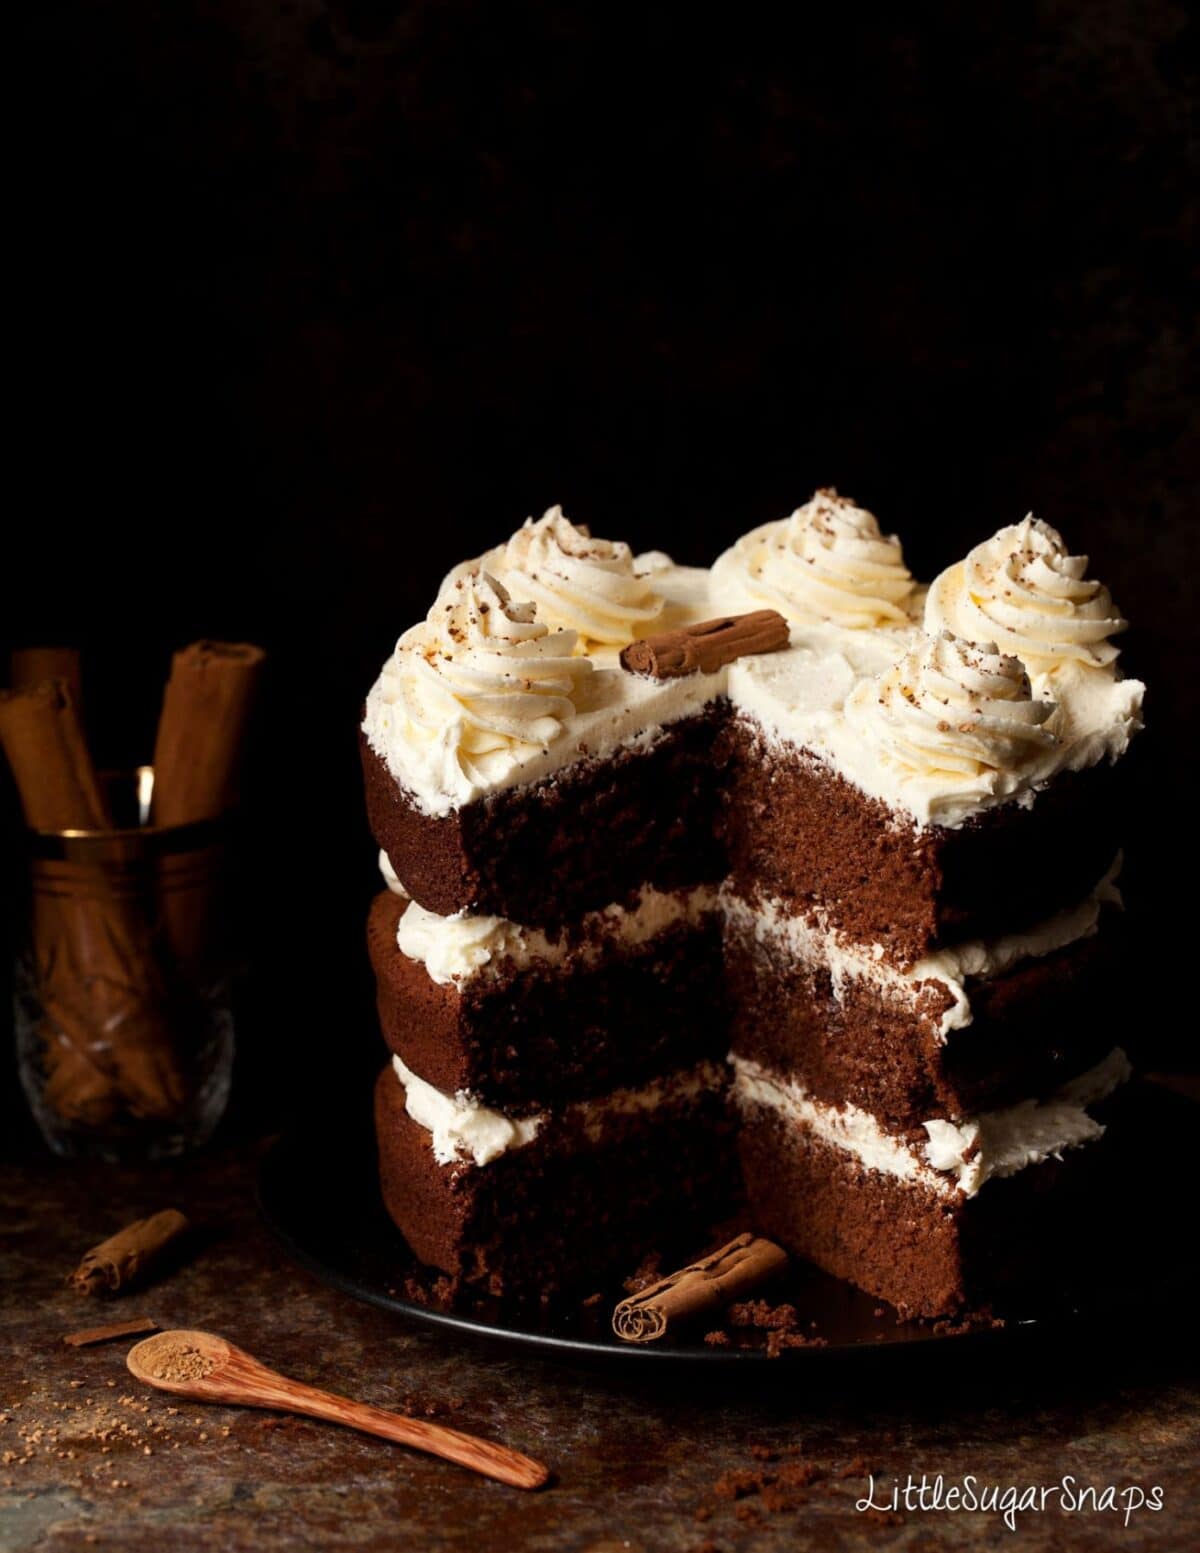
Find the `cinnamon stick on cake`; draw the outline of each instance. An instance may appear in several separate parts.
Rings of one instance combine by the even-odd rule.
[[[716,618],[637,640],[621,651],[620,662],[627,671],[657,679],[675,678],[697,673],[712,673],[746,655],[779,651],[789,646],[788,624],[776,610],[764,609],[739,615]]]

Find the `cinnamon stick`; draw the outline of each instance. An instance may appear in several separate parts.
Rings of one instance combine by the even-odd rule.
[[[617,1304],[613,1314],[613,1330],[618,1337],[630,1342],[646,1343],[663,1338],[671,1325],[714,1312],[747,1295],[753,1289],[780,1271],[787,1262],[787,1254],[776,1244],[745,1232],[708,1256],[672,1274]]]
[[[179,1210],[169,1209],[134,1222],[86,1253],[79,1266],[68,1278],[68,1283],[79,1293],[86,1295],[119,1293],[144,1276],[172,1243],[188,1229],[188,1221]]]
[[[0,693],[0,740],[11,765],[27,823],[36,830],[84,829],[101,830],[111,826],[111,818],[87,746],[75,699],[66,680],[56,679]]]
[[[247,728],[266,654],[254,644],[199,641],[175,653],[164,697],[155,745],[152,817],[155,825],[176,825],[217,818],[233,806]],[[221,855],[215,850],[190,860],[181,871],[166,861],[160,875],[160,908],[164,932],[176,965],[190,982],[204,980],[213,960]]]
[[[90,1346],[126,1337],[152,1333],[159,1330],[159,1324],[151,1317],[133,1319],[80,1330],[64,1335],[62,1340],[66,1345],[74,1347]]]
[[[745,655],[778,651],[788,645],[789,629],[786,621],[777,611],[767,609],[705,621],[631,642],[620,654],[621,665],[629,672],[656,679],[683,677],[697,672],[711,673]]]
[[[243,743],[265,656],[262,649],[251,644],[199,641],[175,653],[160,716],[154,754],[153,821],[165,827],[218,817],[233,805]]]
[[[66,683],[76,708],[82,705],[82,676],[80,655],[76,649],[65,647],[29,647],[12,651],[10,665],[10,685],[17,690],[30,689],[47,680],[60,680]]]

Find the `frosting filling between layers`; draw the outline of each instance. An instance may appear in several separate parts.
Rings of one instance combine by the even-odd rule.
[[[392,1056],[393,1069],[406,1094],[406,1113],[429,1133],[435,1159],[443,1165],[465,1160],[482,1167],[504,1154],[532,1143],[545,1124],[556,1119],[553,1113],[544,1112],[517,1119],[484,1106],[465,1091],[449,1096],[415,1075],[398,1056]],[[638,1088],[620,1089],[594,1100],[573,1102],[556,1115],[569,1123],[579,1123],[589,1142],[599,1142],[610,1118],[651,1113],[667,1104],[686,1104],[704,1094],[720,1089],[728,1079],[724,1064],[706,1061],[691,1069],[666,1075]]]
[[[922,1185],[944,1197],[974,1197],[989,1179],[1006,1177],[1102,1137],[1106,1128],[1088,1112],[1130,1078],[1132,1070],[1124,1051],[1116,1047],[1101,1063],[1064,1085],[1046,1101],[1029,1100],[956,1123],[935,1120],[923,1124],[929,1140],[919,1149],[883,1129],[873,1115],[850,1104],[839,1107],[814,1100],[800,1084],[770,1072],[754,1062],[734,1056],[733,1100],[744,1111],[757,1106],[772,1109],[824,1143],[854,1156],[865,1168]]]
[[[968,1027],[973,1021],[968,982],[989,980],[1010,970],[1024,961],[1044,957],[1096,934],[1104,907],[1121,908],[1122,900],[1116,881],[1122,863],[1119,855],[1106,875],[1084,901],[1022,931],[989,940],[968,941],[929,955],[905,970],[884,959],[881,945],[872,952],[833,929],[823,928],[816,919],[791,912],[783,902],[772,898],[751,903],[725,889],[719,900],[727,923],[764,946],[786,953],[799,962],[829,970],[833,997],[840,1002],[841,989],[847,980],[867,982],[891,999],[917,1004],[925,985],[934,981],[949,991],[952,1001],[938,1019],[937,1034],[944,1040],[952,1030]]]
[[[665,893],[646,885],[640,893],[637,906],[631,910],[615,904],[582,917],[576,935],[551,939],[540,929],[523,926],[505,918],[459,913],[442,917],[411,902],[400,920],[397,936],[399,948],[409,958],[423,963],[432,980],[440,984],[460,983],[475,975],[494,975],[508,967],[523,969],[532,964],[559,965],[570,956],[586,965],[594,962],[608,945],[632,947],[648,942],[676,924],[696,925],[715,908],[716,890],[705,886],[687,892]]]
[[[441,917],[411,902],[400,920],[397,937],[400,952],[424,965],[433,982],[460,985],[475,976],[496,976],[507,968],[524,969],[534,964],[559,965],[570,955],[587,966],[607,948],[642,946],[677,924],[695,925],[717,912],[728,930],[754,939],[759,945],[830,972],[832,995],[839,1001],[846,981],[868,982],[887,998],[916,1006],[930,981],[947,989],[952,1002],[939,1016],[936,1032],[941,1039],[973,1022],[968,983],[997,977],[1024,961],[1047,956],[1095,934],[1104,908],[1121,908],[1121,894],[1115,883],[1121,864],[1120,856],[1086,899],[1025,930],[993,939],[965,942],[929,956],[903,971],[882,957],[882,948],[868,949],[821,925],[818,918],[794,914],[777,898],[748,902],[726,886],[719,890],[706,886],[670,894],[645,886],[633,910],[614,904],[582,918],[578,939],[549,939],[544,932],[501,918],[460,913]]]

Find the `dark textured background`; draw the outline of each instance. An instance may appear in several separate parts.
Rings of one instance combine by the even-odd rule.
[[[875,509],[925,575],[1031,505],[1087,552],[1135,624],[1126,659],[1153,683],[1143,807],[1131,816],[1144,887],[1177,874],[1177,804],[1192,806],[1195,439],[1194,178],[1185,133],[1193,93],[1183,7],[1163,0],[1010,0],[1010,4],[727,8],[716,26],[695,7],[226,0],[125,4],[32,7],[10,86],[17,106],[8,330],[17,407],[6,633],[17,643],[66,638],[88,652],[88,701],[101,758],[126,762],[146,753],[170,648],[202,634],[255,638],[274,655],[252,782],[254,969],[244,1018],[245,1097],[261,1104],[377,1059],[360,931],[374,861],[361,816],[353,736],[358,701],[399,631],[425,610],[442,570],[556,500],[600,533],[703,562],[748,526],[786,513],[819,483],[836,483]]]

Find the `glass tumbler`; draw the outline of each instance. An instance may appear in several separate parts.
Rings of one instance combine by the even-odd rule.
[[[228,825],[222,820],[163,827],[148,823],[154,772],[144,766],[135,773],[106,779],[118,826],[104,831],[28,831],[28,931],[17,963],[15,1021],[19,1074],[35,1119],[50,1148],[62,1156],[130,1162],[176,1155],[207,1142],[226,1107],[231,1081],[234,1038],[231,1005],[232,961],[222,904],[228,864]]]

